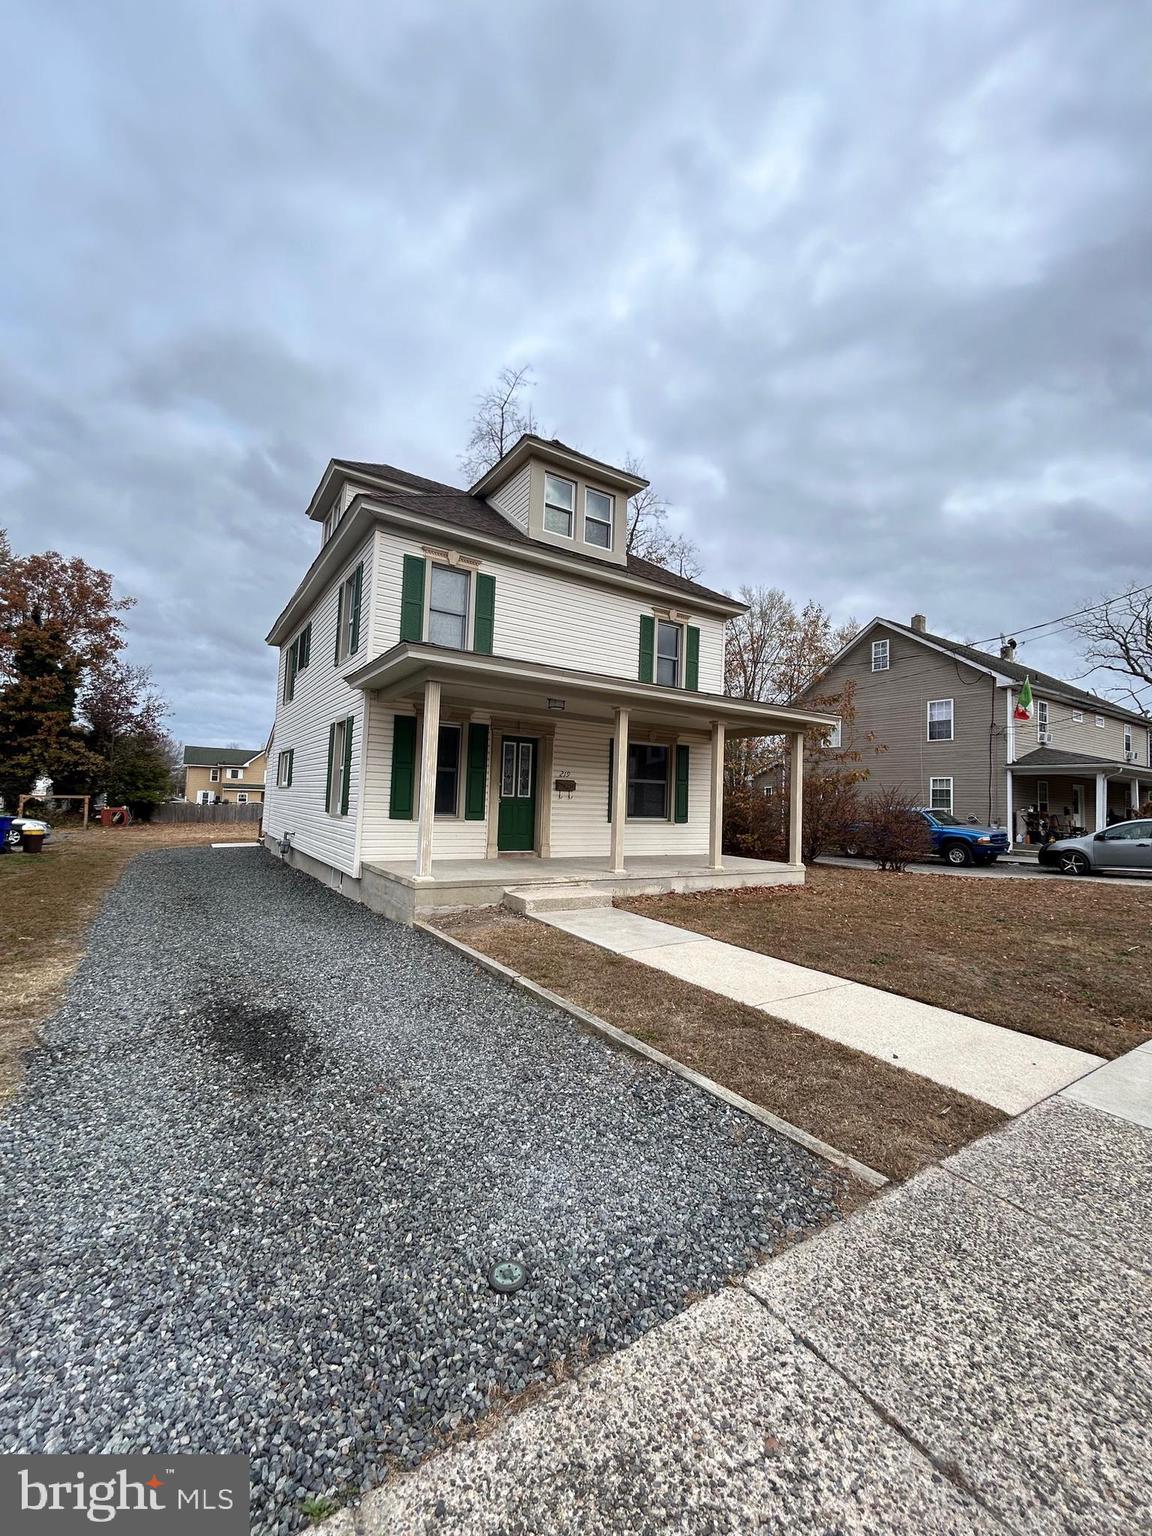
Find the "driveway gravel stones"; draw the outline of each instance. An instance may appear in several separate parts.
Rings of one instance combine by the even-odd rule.
[[[388,923],[257,850],[148,853],[131,864],[92,929],[89,952],[31,1062],[26,1089],[0,1124],[0,1285],[0,1449],[10,1452],[237,1451],[251,1458],[254,1530],[292,1532],[303,1524],[306,1497],[346,1500],[447,1443],[454,1433],[568,1362],[613,1351],[835,1213],[845,1184],[838,1171],[681,1081],[614,1050],[422,934]],[[529,1283],[509,1295],[492,1290],[487,1275],[502,1258],[525,1265]]]

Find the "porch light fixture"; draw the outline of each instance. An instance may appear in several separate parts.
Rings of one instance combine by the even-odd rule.
[[[565,699],[549,697],[547,700],[547,706],[549,710],[558,711],[563,711],[567,705]]]

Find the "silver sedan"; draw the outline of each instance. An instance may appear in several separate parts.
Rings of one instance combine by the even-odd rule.
[[[1039,865],[1057,868],[1062,873],[1074,875],[1128,871],[1152,873],[1152,820],[1143,819],[1118,823],[1099,832],[1079,837],[1061,839],[1041,849],[1038,855]]]

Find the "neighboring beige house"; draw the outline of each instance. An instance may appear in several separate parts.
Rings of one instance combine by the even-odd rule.
[[[227,803],[263,803],[265,788],[266,754],[264,750],[187,746],[184,750],[184,800],[200,804]]]
[[[430,906],[500,902],[506,888],[566,882],[595,887],[605,903],[616,889],[690,889],[803,880],[797,819],[788,863],[724,858],[720,849],[725,735],[788,735],[799,759],[806,727],[829,723],[826,715],[724,696],[724,622],[744,610],[741,602],[626,553],[627,503],[647,482],[555,441],[526,435],[468,491],[379,464],[331,460],[307,510],[320,535],[321,550],[267,638],[280,652],[279,688],[263,827],[267,846],[338,889],[401,921]]]
[[[922,805],[986,823],[999,822],[1019,840],[1024,813],[1031,809],[1057,816],[1063,823],[1093,831],[1132,815],[1152,791],[1152,720],[1018,662],[1015,640],[990,653],[929,632],[923,615],[914,615],[909,626],[879,617],[866,625],[806,690],[808,700],[837,694],[850,678],[854,683],[855,736],[871,732],[887,751],[868,757],[869,785],[896,785]],[[1033,692],[1032,719],[1016,720],[1013,715],[1026,678]]]

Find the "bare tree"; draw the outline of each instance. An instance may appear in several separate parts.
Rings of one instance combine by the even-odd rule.
[[[663,497],[649,484],[629,500],[626,552],[661,566],[689,579],[696,579],[701,573],[702,567],[698,547],[685,534],[673,534],[667,527],[668,509]],[[628,455],[624,467],[628,473],[644,478],[643,465],[634,455]]]
[[[1125,679],[1120,687],[1121,695],[1140,711],[1147,708],[1152,687],[1152,588],[1132,584],[1123,592],[1108,600],[1105,605],[1081,616],[1072,626],[1085,642],[1084,654],[1092,669],[1109,672]]]
[[[497,463],[524,433],[535,433],[538,427],[530,404],[525,397],[526,391],[532,387],[531,366],[526,364],[516,369],[506,367],[501,369],[493,386],[478,397],[466,450],[458,460],[467,483],[473,483]]]

